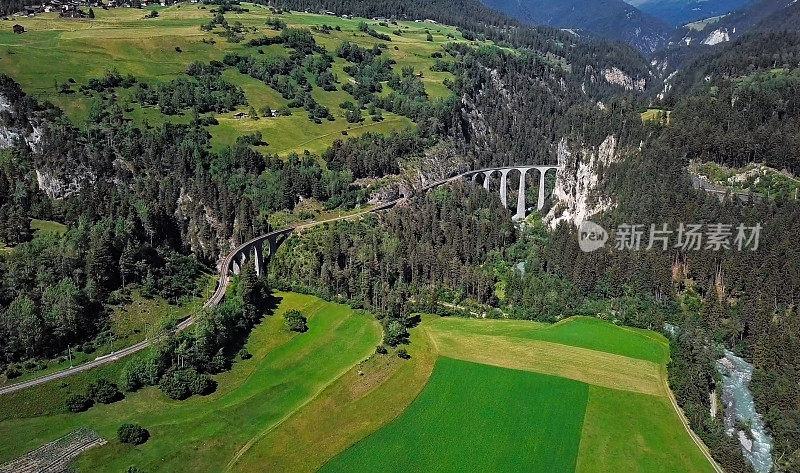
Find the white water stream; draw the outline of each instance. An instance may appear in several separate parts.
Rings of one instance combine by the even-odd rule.
[[[742,447],[744,455],[757,473],[769,473],[773,465],[773,460],[771,455],[772,439],[767,432],[761,415],[756,411],[753,396],[749,388],[749,384],[753,374],[753,365],[727,350],[724,357],[717,361],[717,368],[722,375],[723,382],[722,391],[722,403],[724,407],[724,423],[729,436],[736,435]],[[749,427],[750,432],[742,432],[736,425],[737,420]]]

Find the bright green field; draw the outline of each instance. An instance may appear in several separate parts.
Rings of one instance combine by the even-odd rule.
[[[380,327],[371,315],[354,311],[345,306],[327,303],[313,297],[294,294],[278,294],[283,299],[275,314],[265,319],[251,334],[247,347],[253,355],[252,359],[236,362],[231,371],[215,376],[219,384],[217,391],[209,396],[191,398],[185,401],[171,401],[156,388],[146,388],[115,404],[96,406],[83,414],[56,414],[19,418],[12,398],[0,397],[0,449],[1,463],[81,426],[88,426],[110,440],[107,445],[90,450],[79,458],[78,471],[98,471],[121,472],[132,464],[146,471],[221,471],[243,446],[256,441],[318,394],[358,362],[370,354],[380,339]],[[146,427],[152,435],[146,444],[136,447],[124,446],[115,439],[115,430],[123,422],[136,422]],[[309,331],[303,334],[290,333],[284,326],[281,314],[288,308],[299,308],[309,317]],[[24,392],[29,399],[36,399],[38,387]]]
[[[69,379],[66,388],[54,383],[0,398],[0,437],[11,441],[0,443],[0,463],[85,424],[111,440],[108,445],[86,452],[78,459],[78,471],[122,471],[132,464],[149,471],[315,472],[321,467],[326,471],[560,471],[584,473],[706,473],[714,470],[684,428],[666,390],[667,343],[654,332],[619,327],[597,319],[576,316],[553,325],[524,321],[423,317],[420,325],[411,330],[410,360],[402,360],[393,354],[373,355],[381,331],[373,316],[308,296],[284,293],[278,311],[255,328],[246,346],[254,358],[235,363],[232,370],[215,377],[219,384],[217,393],[180,402],[171,401],[155,388],[146,388],[113,405],[95,407],[82,414],[62,414],[65,392],[80,388],[100,374],[115,380],[124,363],[113,364]],[[118,424],[131,421],[144,425],[154,436],[140,447],[121,446],[113,437]],[[298,335],[287,332],[279,315],[289,308],[299,308],[309,316],[310,332]]]
[[[712,466],[690,438],[668,398],[664,376],[668,351],[665,339],[656,333],[619,327],[597,319],[574,317],[554,325],[517,321],[424,317],[421,328],[440,355],[431,379],[417,399],[400,416],[327,463],[323,471],[533,471],[677,473],[713,471]]]
[[[614,472],[641,473],[662,472],[666,473],[713,472],[711,465],[701,454],[696,445],[692,443],[666,397],[645,395],[626,391],[615,390],[592,385],[589,389],[589,398],[584,419],[576,473]]]
[[[498,368],[441,357],[428,384],[417,399],[401,416],[374,435],[357,444],[323,468],[323,472],[376,472],[429,471],[448,472],[483,471],[574,472],[588,393],[587,384],[536,373]]]
[[[256,48],[247,46],[246,42],[258,36],[278,34],[265,25],[266,19],[278,16],[290,27],[310,28],[324,24],[341,29],[327,34],[313,31],[315,40],[332,54],[342,42],[347,41],[369,48],[378,43],[388,44],[383,53],[397,62],[393,67],[397,72],[404,66],[412,66],[424,75],[422,80],[431,99],[447,97],[451,92],[442,83],[453,74],[429,70],[435,61],[430,55],[442,50],[445,43],[464,40],[460,33],[452,27],[411,22],[400,22],[387,28],[367,19],[371,28],[391,36],[391,42],[380,41],[359,31],[358,26],[361,19],[347,19],[325,15],[298,13],[272,14],[265,6],[242,4],[250,12],[225,14],[228,23],[241,22],[248,30],[242,43],[232,43],[215,33],[201,30],[200,25],[211,21],[213,6],[182,4],[169,7],[157,7],[158,18],[144,18],[145,11],[126,8],[103,10],[97,7],[95,20],[64,20],[53,13],[18,19],[28,31],[20,36],[12,33],[9,23],[0,29],[0,72],[7,74],[20,83],[25,91],[59,106],[76,124],[86,120],[92,98],[78,92],[69,94],[58,93],[56,86],[73,79],[73,91],[91,78],[102,77],[110,68],[149,83],[168,81],[183,74],[190,63],[197,61],[221,60],[226,53],[257,55],[257,50],[262,49],[265,55],[286,54],[287,50],[278,45]],[[369,131],[380,132],[399,131],[415,125],[407,118],[385,112],[383,121],[375,122],[367,115],[362,123],[348,124],[338,104],[353,98],[340,88],[352,78],[342,71],[347,62],[337,57],[333,67],[339,90],[325,91],[315,85],[312,96],[334,114],[335,120],[314,124],[303,109],[297,109],[289,116],[237,120],[232,117],[236,111],[216,116],[220,124],[209,128],[214,149],[235,143],[237,137],[259,130],[268,146],[260,147],[259,151],[281,154],[324,151],[336,139],[342,139],[344,130],[352,137]],[[288,102],[276,91],[260,81],[230,70],[225,72],[225,79],[243,87],[248,104],[237,110],[247,112],[251,105],[258,110],[266,106],[276,109]],[[132,102],[129,90],[118,89],[118,99],[130,109],[125,115],[138,124],[156,125],[164,121],[187,122],[187,115],[163,116],[155,107],[144,108]],[[431,31],[434,41],[426,42],[426,28]],[[401,35],[392,34],[399,28]]]

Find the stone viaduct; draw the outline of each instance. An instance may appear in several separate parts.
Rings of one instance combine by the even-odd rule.
[[[255,272],[259,275],[266,271],[269,261],[283,242],[294,232],[329,222],[358,218],[366,213],[377,212],[391,208],[407,198],[403,197],[363,211],[345,216],[279,229],[257,237],[241,244],[228,253],[221,263],[215,292],[204,304],[205,308],[215,307],[222,302],[232,274],[239,274],[246,261],[254,259]],[[444,180],[433,182],[417,190],[417,194],[461,178],[475,182],[483,175],[483,187],[490,191],[490,179],[498,172],[500,176],[500,198],[506,208],[508,203],[507,187],[509,174],[513,171],[520,173],[515,219],[520,220],[526,216],[525,189],[525,177],[528,171],[535,169],[539,172],[539,180],[537,209],[541,211],[545,200],[544,182],[546,173],[553,168],[558,171],[559,167],[550,165],[533,165],[490,168],[465,172]],[[80,365],[22,382],[0,387],[0,395],[17,391],[59,379],[103,365],[110,363],[146,348],[155,341],[148,339]],[[195,318],[191,315],[177,325],[176,331],[185,330],[193,324]]]
[[[483,176],[483,186],[487,191],[490,190],[490,182],[492,178],[496,173],[500,173],[500,181],[499,185],[501,202],[504,207],[508,208],[508,196],[507,192],[509,172],[515,171],[519,173],[518,195],[516,208],[516,212],[513,217],[517,221],[525,218],[527,209],[525,200],[526,180],[526,175],[530,170],[535,169],[539,175],[537,210],[541,210],[545,202],[545,177],[547,172],[551,170],[560,170],[560,167],[552,165],[534,165],[532,166],[517,166],[497,168],[492,168],[473,171],[462,174],[463,177],[470,178],[476,182],[481,175]]]
[[[217,291],[212,298],[214,306],[221,302],[230,272],[237,276],[246,262],[253,258],[256,273],[260,276],[265,269],[271,257],[292,232],[327,222],[358,217],[364,213],[375,212],[393,207],[404,198],[401,198],[363,212],[344,217],[336,218],[277,230],[255,238],[242,244],[231,252],[223,261],[220,274],[220,283]],[[500,178],[499,188],[501,201],[504,207],[508,208],[508,178],[511,172],[519,172],[519,179],[516,208],[513,218],[517,220],[525,219],[527,208],[525,199],[526,191],[526,176],[529,171],[536,170],[539,176],[537,210],[542,210],[545,200],[545,177],[547,172],[551,170],[558,171],[560,167],[552,165],[530,165],[493,168],[489,168],[465,172],[444,180],[435,182],[426,186],[418,191],[423,192],[446,183],[461,179],[466,179],[475,182],[483,175],[483,186],[486,190],[490,190],[490,179],[499,172]]]

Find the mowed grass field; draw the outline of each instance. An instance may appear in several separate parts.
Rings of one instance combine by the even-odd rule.
[[[526,371],[505,369],[443,357],[439,359],[428,385],[410,407],[397,419],[374,435],[357,444],[323,468],[322,472],[387,472],[420,471],[460,472],[466,471],[573,472],[576,464],[584,415],[588,396],[588,384]]]
[[[121,472],[134,465],[146,471],[222,471],[241,449],[261,438],[360,361],[368,357],[380,339],[380,327],[371,315],[311,297],[294,294],[277,294],[282,300],[275,314],[265,319],[252,333],[247,347],[254,357],[236,362],[231,371],[215,376],[219,384],[216,393],[203,397],[196,396],[184,401],[171,401],[155,387],[143,389],[114,404],[96,406],[82,414],[69,414],[56,411],[32,418],[19,409],[18,398],[0,397],[0,404],[0,462],[4,462],[81,426],[92,428],[110,441],[107,445],[89,451],[79,457],[77,471],[102,472]],[[122,445],[116,439],[116,430],[123,422],[137,422],[152,433],[147,443],[137,447]],[[289,308],[301,309],[309,318],[309,331],[302,334],[291,333],[283,326],[282,313]],[[41,386],[24,392],[29,400],[34,400],[48,393]]]
[[[665,380],[669,346],[663,337],[652,332],[614,326],[598,319],[574,317],[553,325],[522,321],[425,317],[411,332],[408,360],[373,353],[380,338],[380,327],[371,315],[302,295],[283,293],[276,314],[264,320],[254,331],[247,345],[254,358],[236,363],[231,371],[215,377],[219,384],[217,393],[180,402],[171,401],[155,388],[146,388],[113,405],[95,407],[83,414],[64,414],[60,403],[52,402],[49,411],[27,411],[22,399],[31,401],[58,394],[58,385],[26,391],[23,397],[0,397],[0,437],[12,439],[0,446],[0,463],[80,426],[92,427],[111,440],[108,445],[88,451],[77,460],[77,471],[121,471],[133,464],[148,471],[310,472],[315,471],[560,471],[584,473],[611,472],[710,472],[714,469],[689,436],[671,404]],[[115,440],[114,431],[122,422],[138,422],[150,430],[153,438],[140,447],[123,446]],[[287,332],[279,315],[290,308],[299,308],[309,316],[310,332],[298,335]],[[121,363],[103,368],[119,370]]]
[[[86,121],[93,98],[78,92],[69,94],[58,93],[57,86],[73,79],[73,90],[112,69],[149,83],[165,82],[183,75],[188,65],[195,61],[221,60],[225,54],[258,55],[258,49],[262,49],[264,55],[289,54],[280,44],[259,48],[247,46],[247,40],[263,35],[277,35],[265,23],[268,18],[278,17],[290,27],[309,28],[325,25],[341,28],[327,33],[312,31],[316,42],[333,55],[340,44],[346,41],[368,48],[380,43],[388,45],[383,53],[396,61],[394,68],[398,73],[403,66],[412,66],[419,73],[431,100],[448,97],[451,91],[442,84],[453,74],[431,70],[433,52],[443,52],[444,43],[464,40],[460,32],[449,26],[410,22],[403,22],[385,27],[371,20],[294,12],[276,15],[264,6],[244,3],[247,13],[228,12],[225,16],[229,23],[240,22],[247,30],[244,41],[233,43],[214,33],[223,30],[204,31],[199,27],[212,19],[211,6],[184,4],[167,7],[155,7],[159,14],[158,18],[145,18],[146,10],[123,8],[105,10],[95,8],[96,19],[62,19],[53,13],[0,22],[0,72],[7,74],[20,83],[25,91],[57,105],[78,125]],[[209,127],[214,149],[235,143],[237,137],[259,131],[268,145],[257,147],[260,151],[284,155],[305,150],[323,152],[334,140],[362,134],[369,131],[384,133],[414,127],[413,121],[385,111],[381,122],[366,115],[362,123],[348,124],[339,105],[346,100],[355,100],[340,87],[352,79],[343,69],[348,62],[336,57],[332,69],[338,80],[337,91],[325,91],[314,85],[313,98],[333,112],[335,120],[316,124],[310,121],[306,110],[294,109],[292,116],[233,119],[236,112],[267,107],[277,109],[288,103],[279,93],[260,81],[232,70],[225,71],[225,79],[244,88],[248,104],[235,111],[216,115],[219,124]],[[117,97],[126,107],[125,116],[140,125],[157,125],[165,121],[186,123],[189,118],[186,114],[170,116],[161,115],[157,108],[141,106],[133,102],[131,91],[120,89]],[[358,25],[365,20],[374,29],[391,37],[391,42],[379,40],[360,31]],[[12,33],[11,26],[18,21],[28,30],[22,35]],[[431,33],[433,41],[426,41],[427,31]]]
[[[713,467],[692,441],[671,404],[665,382],[665,365],[669,349],[665,339],[656,333],[618,327],[596,319],[573,317],[553,326],[530,322],[424,317],[420,329],[439,358],[429,384],[404,413],[326,464],[322,471],[501,471],[649,472],[713,472]]]

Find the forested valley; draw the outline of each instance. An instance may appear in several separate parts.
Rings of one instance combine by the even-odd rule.
[[[430,17],[459,27],[466,37],[490,37],[497,45],[448,44],[436,67],[454,74],[447,99],[430,99],[414,70],[396,70],[380,51],[345,43],[329,52],[304,31],[285,30],[271,39],[255,39],[249,47],[281,44],[292,52],[280,61],[233,53],[220,61],[192,64],[184,77],[152,88],[112,73],[83,86],[99,94],[86,127],[76,127],[52,104],[37,102],[6,75],[0,81],[0,93],[11,104],[0,115],[4,127],[29,133],[41,128],[41,141],[34,147],[21,140],[0,154],[0,241],[12,248],[0,252],[0,350],[2,367],[62,355],[68,347],[102,340],[108,333],[110,306],[123,302],[133,288],[175,302],[201,295],[201,275],[215,273],[218,260],[234,245],[273,229],[276,216],[312,199],[328,211],[346,211],[368,203],[377,189],[358,181],[399,174],[408,163],[440,153],[458,157],[457,167],[437,170],[445,177],[463,169],[528,162],[557,163],[560,143],[576,150],[575,161],[591,154],[611,135],[619,143],[614,162],[598,168],[598,192],[614,204],[591,219],[609,229],[622,223],[667,224],[713,222],[762,226],[759,251],[580,251],[576,227],[569,221],[550,229],[541,219],[558,205],[552,202],[522,225],[514,225],[496,195],[464,182],[425,192],[390,211],[306,230],[286,241],[269,268],[269,287],[312,293],[371,311],[381,320],[388,345],[402,344],[420,312],[444,315],[506,317],[552,322],[573,314],[596,316],[628,326],[664,331],[664,322],[679,328],[671,337],[670,383],[692,426],[727,472],[750,472],[736,440],[727,436],[721,418],[709,416],[709,393],[717,389],[719,375],[713,365],[724,347],[754,363],[755,400],[776,441],[774,455],[779,471],[800,471],[800,242],[800,203],[795,199],[720,200],[691,186],[689,162],[706,161],[737,167],[756,161],[797,174],[800,133],[798,35],[766,32],[747,36],[688,67],[663,100],[604,81],[598,72],[616,66],[634,78],[650,77],[647,61],[629,47],[579,40],[564,31],[525,27],[470,2],[325,2],[287,0],[280,5],[297,10],[324,8],[361,15]],[[325,153],[279,157],[254,150],[262,137],[248,134],[218,152],[210,148],[209,111],[230,110],[244,100],[241,91],[220,77],[229,68],[268,84],[314,121],[327,120],[331,112],[311,97],[313,87],[339,87],[353,97],[344,108],[355,121],[363,113],[392,112],[414,121],[416,130],[337,140]],[[247,332],[260,319],[254,308],[268,299],[268,288],[246,266],[223,306],[203,314],[197,332],[176,335],[158,354],[126,371],[126,390],[157,383],[175,399],[213,389],[207,376],[228,368]],[[138,102],[159,107],[163,114],[191,112],[191,123],[140,127],[125,119],[113,91],[133,87]],[[31,218],[62,222],[69,227],[63,235],[31,233]],[[640,108],[655,104],[671,111],[669,123],[641,122]],[[330,80],[332,57],[344,59],[353,81],[342,86]]]

